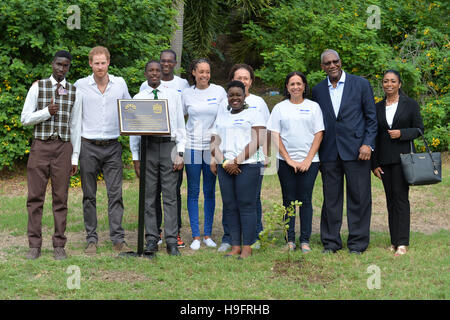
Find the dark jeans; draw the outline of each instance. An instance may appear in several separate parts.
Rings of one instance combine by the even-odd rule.
[[[230,175],[220,166],[218,166],[218,176],[223,204],[223,214],[228,224],[230,235],[230,242],[232,246],[245,245],[252,245],[255,241],[255,237],[257,224],[256,201],[255,201],[258,189],[258,184],[260,172],[260,164],[244,164],[240,165],[241,173],[237,175]]]
[[[256,229],[256,240],[259,240],[259,235],[262,230],[263,232],[262,215],[262,211],[261,196],[260,198],[261,193],[263,178],[264,177],[263,172],[264,167],[262,163],[257,163],[260,167],[260,175],[258,181],[258,187],[256,199],[257,224]],[[222,212],[222,224],[224,233],[222,239],[222,243],[226,243],[230,244],[231,243],[231,239],[230,234],[228,223],[224,214]]]
[[[385,191],[387,204],[389,228],[391,240],[391,244],[395,246],[405,245],[409,246],[410,222],[410,205],[408,197],[409,191],[409,187],[404,177],[401,164],[393,164],[391,165],[385,165],[381,166],[384,173],[382,176],[382,180]]]
[[[312,196],[314,184],[319,170],[319,162],[313,162],[308,171],[295,173],[293,168],[287,164],[287,162],[283,160],[279,160],[278,175],[281,187],[283,199],[283,206],[288,207],[290,206],[292,201],[299,200],[302,204],[299,209],[300,223],[300,243],[309,243],[312,230],[312,218],[313,214],[312,201]],[[289,219],[288,241],[295,242],[295,224],[296,214]],[[294,213],[296,213],[296,209],[294,206]]]

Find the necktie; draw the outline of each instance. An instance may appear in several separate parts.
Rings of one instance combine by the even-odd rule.
[[[61,85],[58,81],[56,91],[56,96],[59,96],[59,90],[61,86]]]
[[[159,90],[155,89],[152,91],[154,95],[154,98],[155,100],[158,99],[157,93],[158,91]]]

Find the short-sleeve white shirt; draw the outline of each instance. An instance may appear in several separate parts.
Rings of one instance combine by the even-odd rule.
[[[230,111],[220,112],[217,116],[212,133],[219,136],[221,140],[219,147],[225,158],[226,159],[233,159],[238,156],[251,141],[251,133],[252,127],[265,127],[265,122],[260,112],[254,109],[248,108],[236,114],[232,114]],[[256,152],[243,162],[244,164],[260,162],[262,160],[258,158],[258,152]]]
[[[220,85],[210,84],[208,88],[204,89],[199,89],[195,87],[188,88],[182,91],[182,100],[184,115],[188,115],[188,120],[186,124],[186,149],[203,150],[209,150],[210,146],[211,133],[219,108],[224,100],[227,100],[226,92]]]
[[[265,122],[267,122],[270,116],[270,112],[266,103],[262,97],[257,96],[253,94],[248,94],[250,95],[245,98],[245,102],[249,105],[249,109],[255,109],[259,111],[262,115]]]
[[[279,133],[284,146],[292,160],[299,161],[303,161],[309,153],[315,134],[324,130],[323,116],[319,104],[306,98],[301,104],[293,104],[287,99],[275,105],[269,118],[267,125],[268,130]],[[319,155],[317,152],[313,159],[313,162],[319,162]],[[279,153],[276,158],[284,160]]]

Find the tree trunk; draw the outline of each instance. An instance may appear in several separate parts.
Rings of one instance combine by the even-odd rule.
[[[171,48],[176,52],[177,58],[177,64],[175,68],[175,73],[179,75],[180,71],[182,57],[183,39],[183,29],[184,7],[184,0],[173,0],[174,7],[178,12],[176,19],[178,27],[175,31],[171,41]]]

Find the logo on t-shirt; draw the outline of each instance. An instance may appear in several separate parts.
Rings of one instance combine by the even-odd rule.
[[[215,98],[209,98],[211,99],[207,99],[208,104],[217,104],[217,99]]]
[[[309,109],[301,108],[296,109],[298,110],[300,114],[308,114],[311,110]]]

